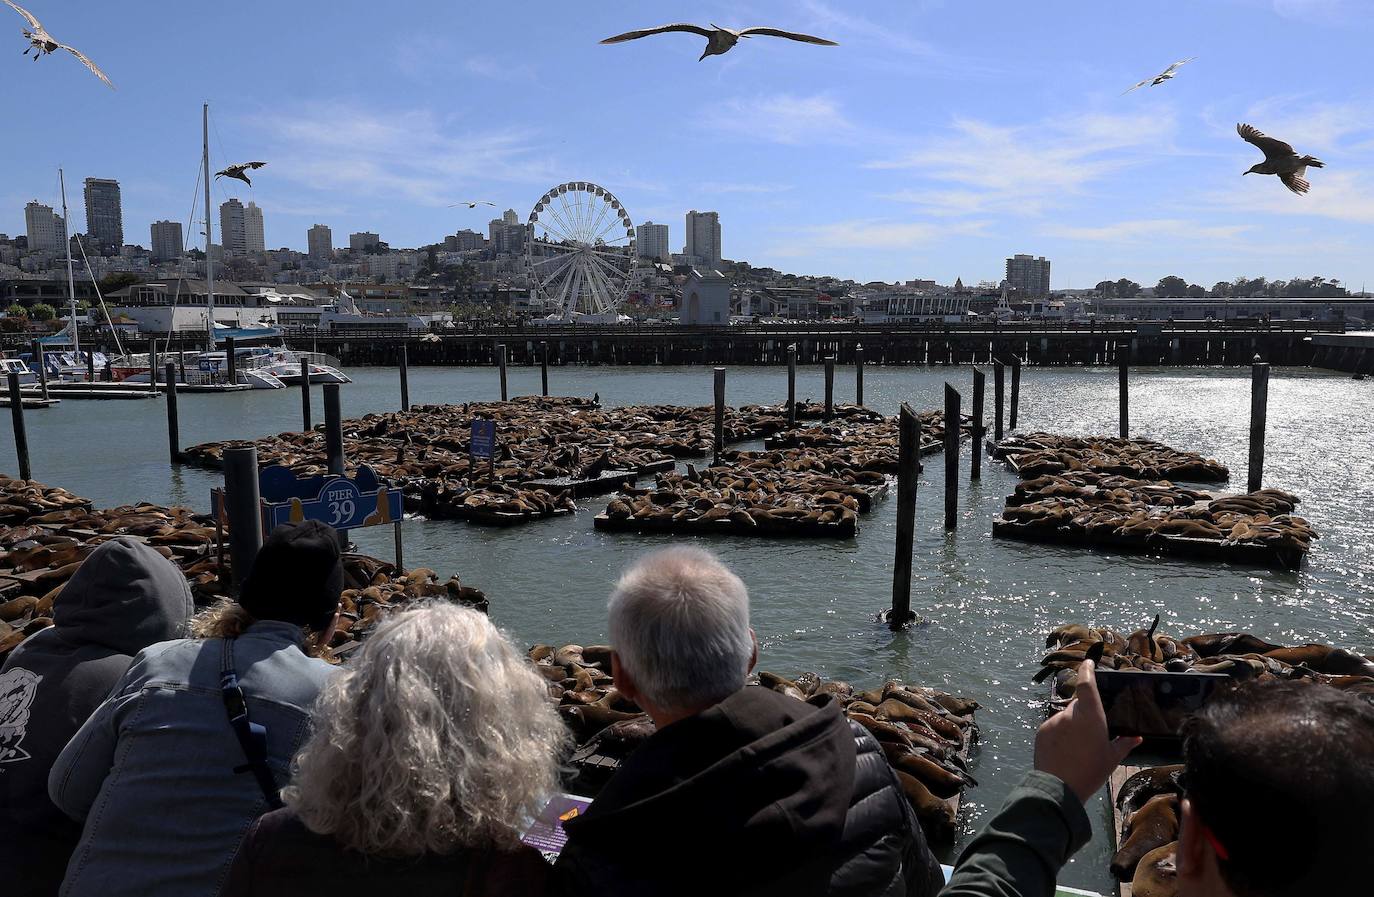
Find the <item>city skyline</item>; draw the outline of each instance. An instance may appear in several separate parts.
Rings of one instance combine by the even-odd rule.
[[[210,50],[269,59],[305,31],[335,44],[357,39],[401,48],[412,36],[409,24],[370,7],[322,18],[313,3],[271,8],[250,1],[235,10],[198,11],[150,1],[149,24],[97,5],[68,27],[72,41],[101,48],[100,59],[121,87],[114,95],[79,70],[49,69],[41,77],[11,61],[0,70],[34,98],[109,139],[0,146],[8,177],[0,188],[0,232],[23,233],[23,206],[32,199],[57,208],[56,169],[121,181],[126,242],[143,243],[152,221],[179,220],[194,243],[200,224],[186,228],[199,154],[199,103],[210,93],[213,159],[265,158],[251,188],[221,180],[213,186],[215,206],[234,195],[265,210],[265,245],[305,251],[307,229],[321,221],[340,234],[373,230],[394,246],[422,246],[464,229],[483,231],[493,209],[447,209],[466,196],[485,197],[524,216],[545,188],[566,179],[595,180],[619,195],[636,223],[678,220],[688,208],[718,210],[731,229],[724,257],[790,271],[872,280],[997,278],[1006,255],[1025,249],[1054,259],[1053,288],[1082,287],[1125,273],[1145,283],[1171,273],[1205,284],[1240,275],[1280,277],[1305,269],[1340,276],[1355,288],[1374,274],[1367,232],[1374,219],[1374,141],[1367,112],[1374,101],[1355,68],[1374,19],[1366,6],[1329,0],[1215,0],[1087,17],[1072,3],[1026,18],[1015,5],[875,4],[858,15],[833,2],[765,3],[750,14],[841,41],[821,57],[771,42],[697,64],[698,48],[676,40],[601,48],[594,42],[627,24],[652,24],[666,12],[623,5],[589,11],[547,7],[524,29],[504,27],[498,10],[458,11],[423,1],[413,13],[430,24],[410,51],[364,75],[347,58],[329,59],[283,104],[254,66],[222,97],[206,79],[145,77],[156,63],[140,47],[192,27],[209,33]],[[1270,179],[1240,178],[1254,154],[1233,132],[1241,119],[1326,160],[1307,197],[1289,196]],[[1120,91],[1174,58],[1200,57],[1171,82],[1121,98]],[[575,65],[586,100],[552,105],[539,98]],[[611,114],[622,108],[676,110],[668,140],[642,116]],[[700,16],[738,25],[730,4],[705,2]],[[80,202],[69,196],[71,233],[88,232]],[[246,31],[253,16],[271,10],[272,34]],[[426,88],[442,85],[462,99],[426,99]],[[143,115],[159,108],[154,141]]]

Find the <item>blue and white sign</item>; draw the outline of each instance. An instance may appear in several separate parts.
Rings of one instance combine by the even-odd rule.
[[[496,435],[496,422],[489,420],[473,420],[471,427],[470,456],[481,458],[492,458],[494,454]]]
[[[400,490],[383,487],[367,492],[360,490],[357,484],[342,476],[326,480],[316,499],[292,498],[285,502],[265,504],[269,527],[306,520],[318,520],[340,530],[347,530],[376,525],[398,523],[403,517],[402,496]]]
[[[201,372],[217,372],[220,367],[220,361],[217,359],[200,358],[198,362],[198,367]]]

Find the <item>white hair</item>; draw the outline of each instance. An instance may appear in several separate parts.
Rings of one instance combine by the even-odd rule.
[[[522,824],[537,815],[558,784],[559,761],[569,742],[568,732],[551,704],[543,678],[486,616],[473,610],[440,602],[397,613],[378,627],[349,666],[330,680],[313,710],[313,733],[295,757],[293,784],[283,791],[284,800],[308,828],[364,854],[391,856],[452,853],[463,847],[514,847]]]
[[[700,548],[675,546],[648,554],[626,571],[617,583],[608,603],[610,639],[619,661],[644,697],[661,709],[672,712],[691,711],[717,703],[743,687],[753,652],[753,640],[750,629],[748,592],[743,582],[711,553]]]

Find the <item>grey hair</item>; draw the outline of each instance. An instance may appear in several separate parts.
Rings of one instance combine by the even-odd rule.
[[[644,697],[664,711],[685,712],[717,703],[743,687],[755,645],[750,629],[748,592],[743,582],[711,553],[696,547],[675,546],[645,555],[621,576],[608,602],[610,640],[620,662]]]
[[[537,814],[558,785],[559,762],[571,738],[548,697],[547,685],[530,663],[482,613],[438,601],[398,613],[378,626],[348,667],[333,677],[322,692],[313,711],[313,733],[295,756],[292,785],[283,791],[283,800],[309,829],[364,854],[384,856],[448,855],[464,847],[510,849],[517,845],[520,827]]]

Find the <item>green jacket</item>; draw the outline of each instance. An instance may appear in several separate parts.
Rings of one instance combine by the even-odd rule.
[[[1091,825],[1082,803],[1062,781],[1048,773],[1032,771],[1010,795],[1002,808],[960,855],[948,885],[940,892],[940,897],[1051,897],[1055,894],[1057,874],[1073,854],[1091,839]]]

